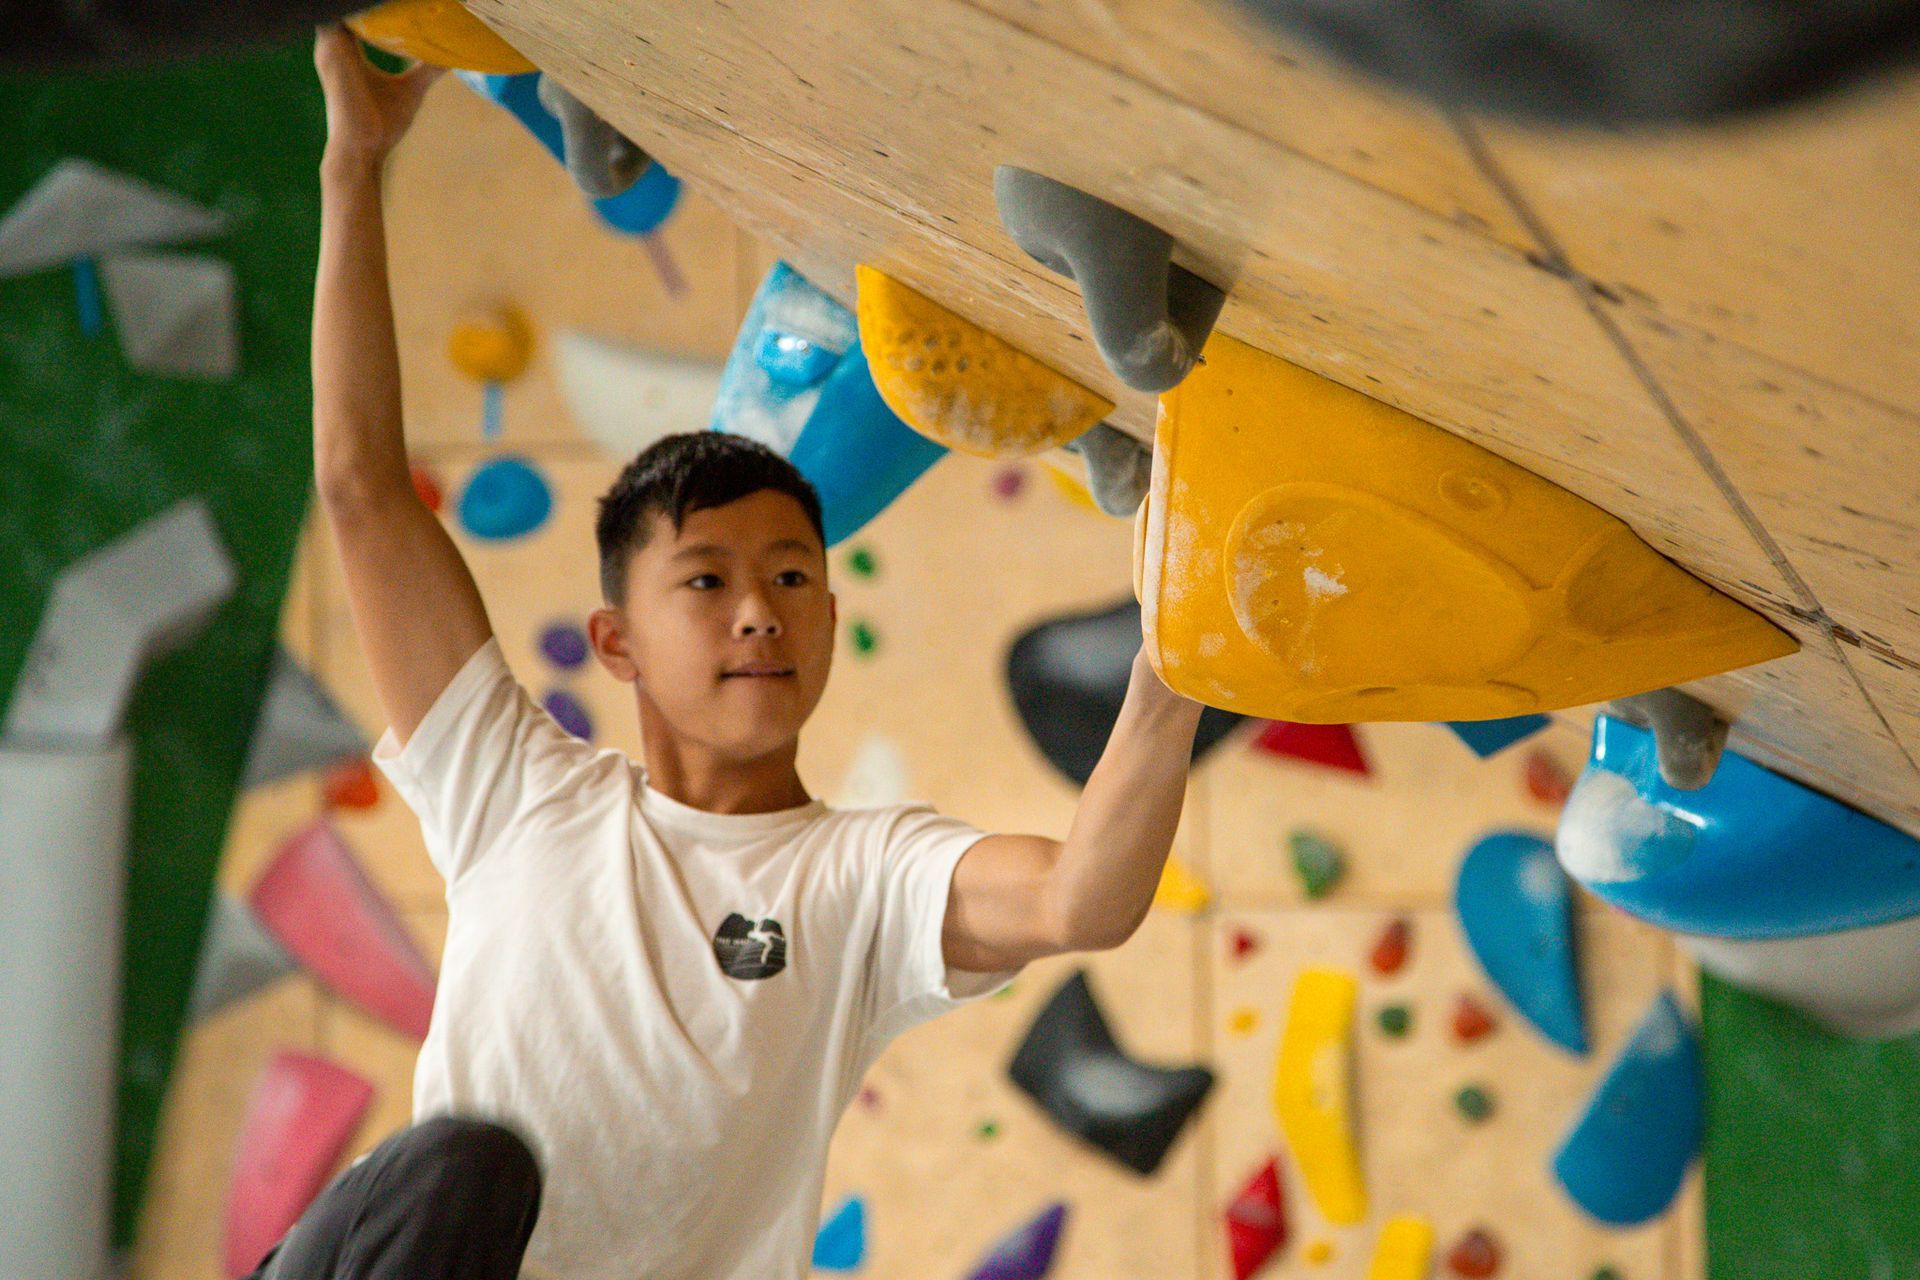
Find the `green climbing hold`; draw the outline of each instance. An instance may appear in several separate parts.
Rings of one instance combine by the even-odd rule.
[[[856,547],[848,554],[846,562],[848,570],[857,577],[868,578],[875,576],[877,569],[877,561],[873,553],[865,547]]]
[[[1394,1004],[1381,1007],[1376,1014],[1376,1022],[1382,1033],[1391,1038],[1398,1039],[1407,1035],[1411,1027],[1412,1016],[1411,1011],[1406,1005]]]
[[[1601,1265],[1591,1275],[1590,1280],[1621,1280],[1620,1272],[1610,1265]]]
[[[1316,900],[1327,895],[1344,874],[1344,856],[1339,847],[1326,838],[1309,830],[1301,829],[1293,831],[1288,837],[1293,863],[1307,897]]]
[[[863,655],[871,655],[878,646],[878,635],[871,625],[863,620],[855,620],[851,625],[849,633],[852,645],[856,653]]]
[[[977,1127],[976,1134],[981,1140],[991,1140],[999,1135],[999,1127],[996,1121],[990,1120],[982,1121]]]
[[[1479,1085],[1469,1085],[1459,1089],[1454,1098],[1454,1104],[1458,1112],[1469,1122],[1479,1123],[1489,1118],[1494,1110],[1494,1101],[1490,1094]]]

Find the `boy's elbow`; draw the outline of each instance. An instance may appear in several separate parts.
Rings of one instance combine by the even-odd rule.
[[[1061,952],[1087,952],[1112,950],[1127,942],[1138,930],[1145,915],[1116,915],[1109,904],[1102,904],[1106,909],[1099,906],[1074,910],[1070,906],[1059,911],[1053,932],[1055,942]]]

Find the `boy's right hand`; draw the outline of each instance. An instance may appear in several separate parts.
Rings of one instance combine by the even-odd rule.
[[[325,96],[328,126],[327,163],[380,166],[409,127],[428,88],[444,70],[421,63],[400,74],[383,73],[366,59],[357,37],[341,24],[331,24],[318,29],[314,58]]]

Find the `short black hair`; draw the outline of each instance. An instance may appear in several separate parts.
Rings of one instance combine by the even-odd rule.
[[[646,544],[655,515],[667,515],[677,532],[691,512],[723,506],[765,489],[791,495],[801,506],[825,548],[822,508],[815,489],[789,461],[757,441],[729,433],[709,430],[668,435],[651,445],[630,462],[600,501],[596,529],[603,596],[610,605],[625,606],[627,568],[633,553]]]

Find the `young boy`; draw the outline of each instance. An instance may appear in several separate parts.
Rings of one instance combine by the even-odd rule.
[[[710,432],[666,439],[629,464],[600,505],[598,535],[605,606],[590,615],[590,642],[602,667],[633,689],[645,747],[642,763],[569,737],[514,682],[457,548],[409,484],[383,248],[380,165],[412,117],[432,74],[381,75],[338,28],[322,32],[316,54],[330,112],[314,340],[316,474],[367,662],[390,723],[375,757],[418,816],[447,889],[449,922],[436,1011],[415,1071],[415,1124],[338,1177],[262,1267],[267,1280],[511,1280],[793,1280],[806,1272],[831,1131],[874,1059],[901,1030],[998,988],[1029,959],[1121,944],[1145,916],[1176,827],[1199,706],[1171,694],[1140,657],[1125,706],[1065,840],[984,833],[918,805],[835,812],[810,796],[795,769],[797,737],[828,680],[836,621],[815,494],[783,458],[740,438]]]

